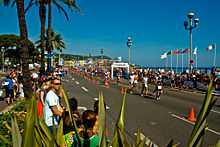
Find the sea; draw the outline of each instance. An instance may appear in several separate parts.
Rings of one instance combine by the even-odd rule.
[[[171,67],[173,68],[169,67],[142,67],[145,69],[160,70],[170,71],[174,71],[176,73],[189,72],[189,68],[187,67]],[[213,71],[213,67],[196,67],[198,68],[193,68],[193,71],[197,71],[196,72],[209,74]]]

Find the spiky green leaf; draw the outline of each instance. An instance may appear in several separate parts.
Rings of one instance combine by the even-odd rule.
[[[28,100],[28,108],[26,117],[24,127],[24,132],[22,144],[23,147],[34,147],[35,143],[35,139],[33,133],[34,135],[34,130],[35,120],[37,117],[37,116],[36,99],[34,95],[32,98]]]
[[[98,115],[99,129],[99,133],[100,139],[99,146],[104,147],[106,147],[106,134],[105,132],[106,128],[106,124],[105,124],[106,122],[105,117],[106,119],[105,112],[104,98],[102,93],[99,93],[99,105],[98,109],[99,107]]]
[[[220,147],[220,139],[219,139],[216,145],[216,147]]]
[[[213,81],[211,80],[204,100],[198,116],[198,118],[196,122],[190,137],[188,143],[188,147],[199,146],[201,146],[203,142],[204,134],[206,125],[206,119],[210,111],[214,105],[214,104],[216,101],[217,100],[213,98],[212,94],[213,88],[212,83],[213,85]]]
[[[115,147],[128,147],[130,146],[127,141],[126,137],[125,126],[125,113],[126,97],[126,91],[123,97],[120,113],[118,120],[115,127],[114,134],[112,142],[112,146]]]
[[[56,139],[59,146],[63,145],[64,144],[63,131],[63,119],[61,119],[59,123],[57,134],[57,139]]]
[[[11,128],[12,136],[13,147],[21,147],[22,139],[19,129],[17,122],[16,117],[12,118],[14,117],[11,117],[12,127],[11,126],[12,130]]]
[[[78,143],[79,147],[83,146],[82,145],[82,140],[81,140],[79,135],[78,132],[77,126],[75,120],[76,119],[73,119],[70,107],[67,95],[63,87],[60,88],[62,89],[60,89],[63,94],[63,96],[65,103],[67,107],[67,111],[68,111],[71,122],[74,128],[74,130]]]
[[[0,141],[4,143],[5,144],[11,144],[9,140],[4,137],[5,136],[0,135]]]
[[[135,142],[135,147],[144,147],[146,141],[146,137],[142,138],[141,137],[141,132],[139,128],[138,127],[137,134]]]

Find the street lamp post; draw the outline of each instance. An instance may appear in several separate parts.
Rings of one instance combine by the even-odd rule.
[[[184,24],[185,30],[189,30],[190,41],[189,39],[190,44],[189,47],[190,45],[189,58],[189,65],[190,73],[192,73],[193,68],[192,63],[193,65],[192,54],[192,30],[198,26],[199,22],[199,18],[195,18],[194,20],[194,15],[196,15],[192,12],[190,12],[187,14],[188,22],[187,20],[183,22],[185,23]]]
[[[131,56],[130,54],[132,43],[132,38],[130,36],[127,38],[127,42],[128,52],[128,63],[130,66],[131,60],[130,61]]]

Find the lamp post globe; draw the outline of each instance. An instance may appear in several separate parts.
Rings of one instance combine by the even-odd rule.
[[[191,19],[193,18],[195,14],[193,12],[189,12],[187,15],[188,18]]]

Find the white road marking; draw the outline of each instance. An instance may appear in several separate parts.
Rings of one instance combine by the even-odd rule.
[[[72,78],[73,81],[76,79]]]
[[[106,105],[106,110],[109,110],[110,108],[110,107]]]
[[[109,110],[110,108],[110,107],[106,105],[106,110]],[[99,99],[95,97],[96,98],[92,98],[96,101],[100,100]]]
[[[158,147],[159,146],[154,143],[153,142],[152,140],[147,137],[142,133],[140,133],[140,136],[141,140],[147,139],[146,140],[145,144],[148,146]],[[134,133],[135,136],[137,136],[137,133]]]
[[[98,101],[98,98],[94,98],[95,101]]]
[[[87,109],[87,107],[79,106],[78,105],[77,109],[80,110],[86,111]]]
[[[79,85],[79,82],[77,81],[74,82],[78,85]]]
[[[215,113],[216,113],[220,114],[220,112],[212,109],[211,111]]]
[[[195,125],[195,123],[188,120],[183,117],[177,116],[179,115],[171,114],[171,116],[184,121],[190,123],[190,124]],[[220,136],[220,132],[218,132],[212,129],[208,128],[205,129],[215,134]]]
[[[84,87],[80,87],[86,92],[89,92],[87,91],[89,90]]]

